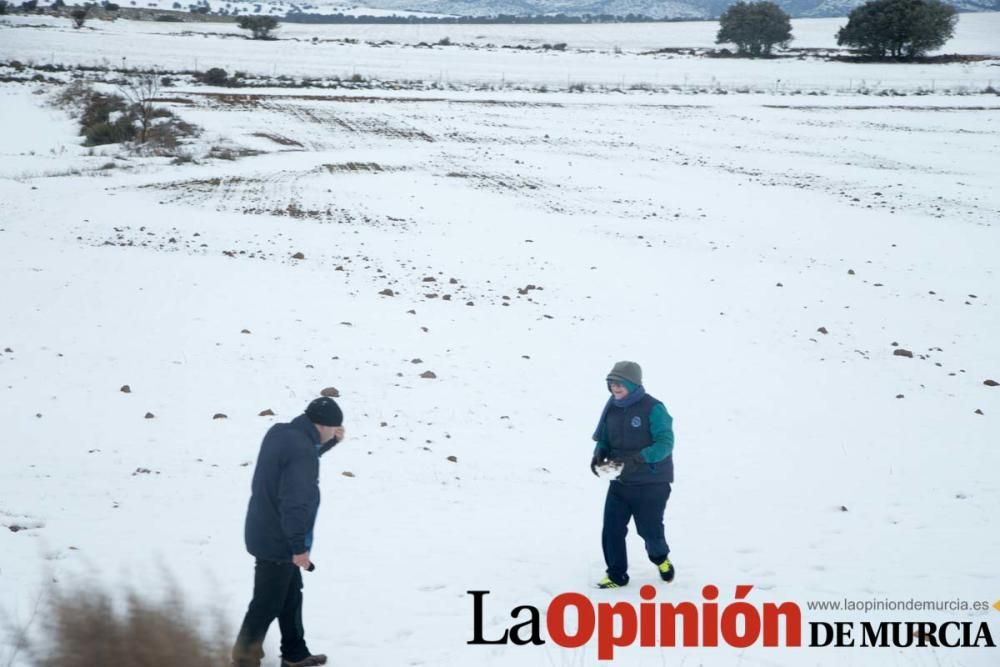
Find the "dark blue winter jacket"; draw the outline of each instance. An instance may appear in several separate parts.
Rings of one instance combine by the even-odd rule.
[[[252,483],[252,491],[245,523],[245,541],[248,552],[260,560],[288,561],[295,555],[308,551],[311,546],[312,531],[320,502],[319,479],[319,456],[330,448],[329,443],[320,450],[319,432],[304,414],[287,423],[276,424],[266,433],[261,446]]]

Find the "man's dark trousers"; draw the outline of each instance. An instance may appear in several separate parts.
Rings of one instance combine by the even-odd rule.
[[[302,660],[310,655],[304,640],[304,630],[302,622],[302,578],[300,568],[290,561],[284,562],[262,560],[258,559],[255,568],[254,593],[233,650],[233,656],[235,667],[257,667],[264,655],[262,645],[269,626],[277,617],[281,635],[281,653],[283,658],[291,662]]]
[[[610,482],[604,510],[602,542],[608,577],[620,586],[628,582],[626,540],[629,520],[634,517],[637,531],[644,541],[647,555],[652,563],[659,565],[669,556],[669,547],[665,539],[663,521],[665,507],[672,487],[669,483],[641,484],[626,484],[618,482]]]

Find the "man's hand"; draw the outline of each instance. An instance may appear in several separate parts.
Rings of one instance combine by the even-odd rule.
[[[599,454],[595,454],[592,459],[590,464],[590,468],[593,474],[599,477],[596,467],[605,463],[609,460]]]
[[[305,570],[309,570],[311,563],[309,556],[309,552],[308,551],[301,554],[293,555],[293,563],[297,566]]]
[[[343,441],[345,437],[345,430],[343,426],[339,426],[334,428],[334,436],[338,443]]]

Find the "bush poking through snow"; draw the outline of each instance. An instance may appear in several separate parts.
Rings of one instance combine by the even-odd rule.
[[[40,616],[45,620],[36,638],[20,632],[19,643],[33,664],[50,664],[62,667],[92,667],[96,665],[130,665],[136,667],[174,667],[178,665],[225,665],[229,663],[228,630],[222,622],[220,613],[215,613],[215,626],[210,634],[203,632],[204,619],[187,605],[176,584],[171,583],[163,599],[152,599],[134,589],[127,591],[122,605],[97,584],[81,585],[70,590],[51,589],[46,611]]]
[[[228,73],[223,68],[213,67],[200,76],[202,82],[208,85],[221,86],[225,86],[229,84]]]
[[[278,27],[278,20],[272,16],[246,16],[239,19],[238,26],[242,29],[251,31],[252,35],[252,39],[261,40],[275,39],[270,32]]]
[[[159,81],[152,75],[137,75],[119,87],[120,94],[110,94],[98,92],[88,85],[78,81],[64,87],[53,99],[53,105],[72,110],[79,117],[80,133],[86,138],[85,145],[92,146],[123,143],[134,140],[156,153],[174,156],[180,139],[197,134],[198,128],[179,119],[169,110],[152,104],[159,89]]]

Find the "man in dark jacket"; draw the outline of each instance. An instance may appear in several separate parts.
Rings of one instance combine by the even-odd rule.
[[[626,539],[629,521],[634,518],[637,531],[644,541],[648,559],[656,566],[662,580],[672,582],[675,574],[664,532],[663,517],[673,481],[673,458],[674,437],[671,417],[662,402],[647,394],[642,384],[642,373],[639,364],[627,360],[616,364],[605,379],[611,396],[605,406],[593,437],[596,442],[590,468],[596,476],[598,467],[611,463],[622,472],[609,483],[604,511],[602,545],[608,573],[597,585],[601,588],[615,588],[626,585],[629,581]]]
[[[264,654],[262,646],[267,631],[274,619],[278,619],[281,635],[282,667],[304,667],[326,664],[326,655],[312,655],[305,644],[302,620],[302,570],[312,571],[310,552],[312,545],[312,533],[320,501],[319,478],[319,457],[343,439],[342,411],[332,398],[323,397],[310,402],[304,413],[289,422],[274,425],[264,437],[257,460],[245,525],[246,548],[256,559],[253,597],[233,649],[233,667],[258,667]]]

